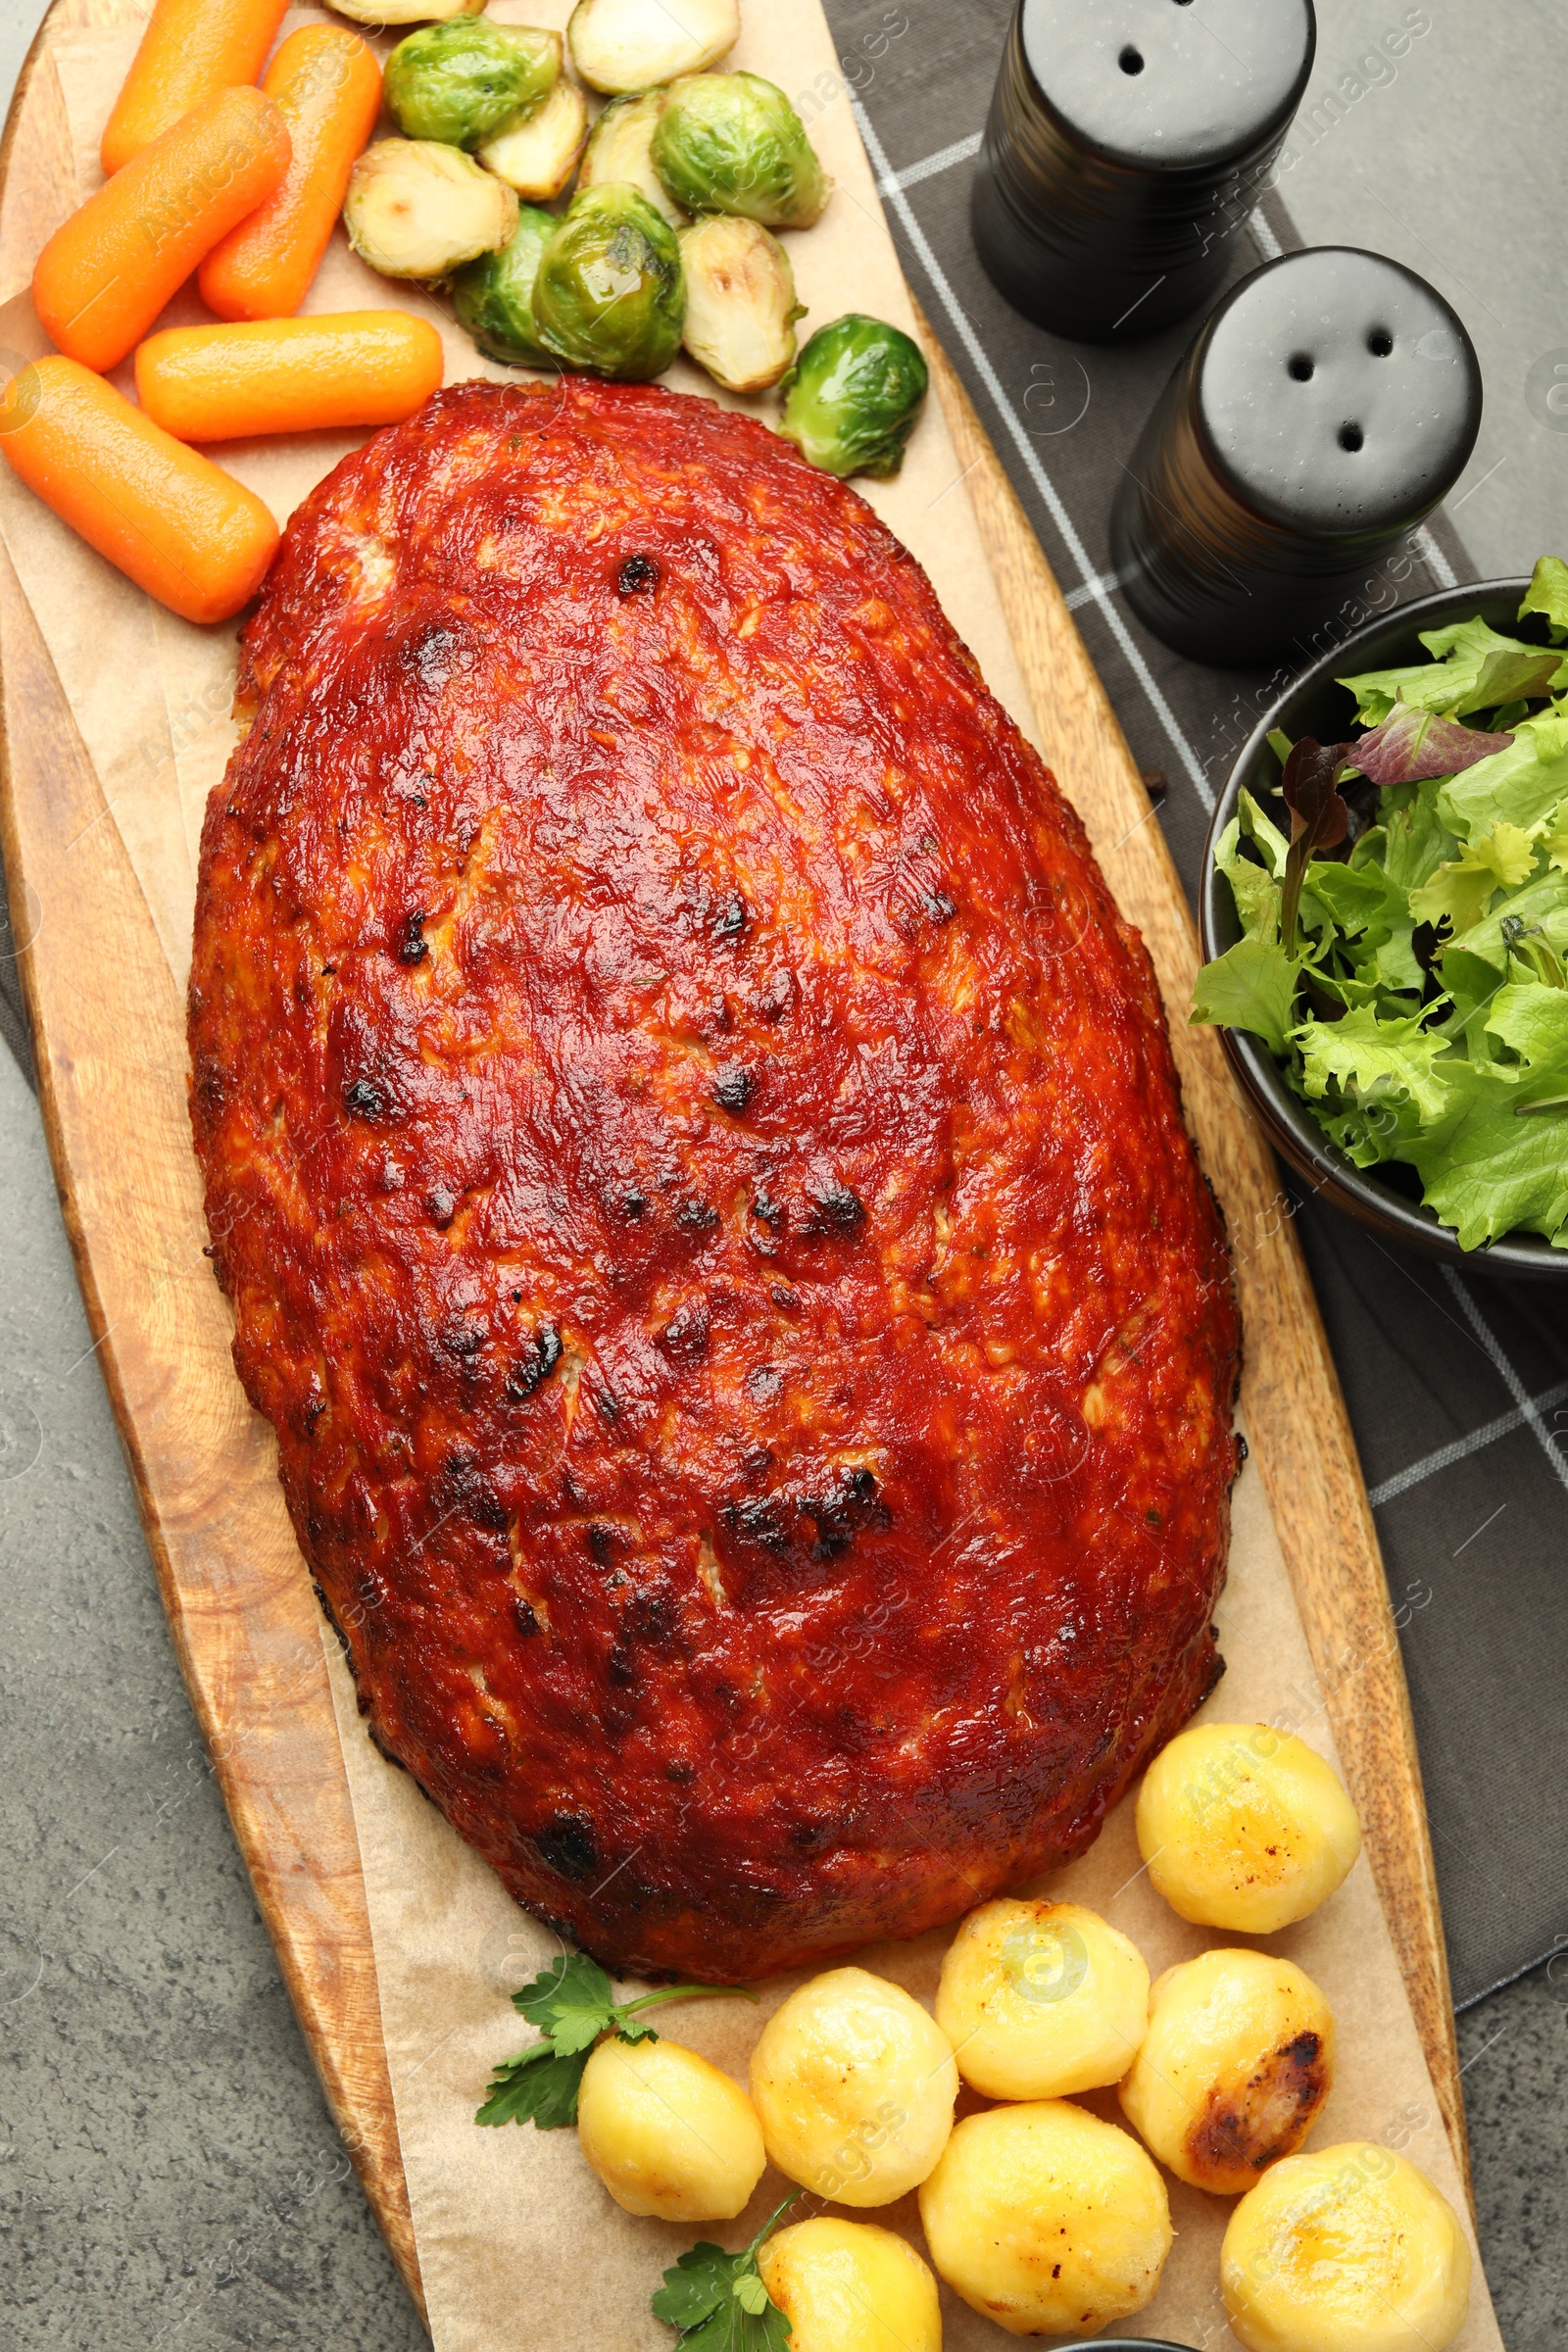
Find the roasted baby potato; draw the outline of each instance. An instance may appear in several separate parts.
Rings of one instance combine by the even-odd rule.
[[[734,2081],[694,2051],[661,2037],[628,2043],[614,2036],[600,2042],[588,2060],[578,2097],[578,2138],[587,2161],[617,2204],[632,2214],[685,2222],[729,2219],[743,2211],[766,2164],[760,2129],[750,2100]]]
[[[777,239],[756,221],[713,215],[680,231],[679,240],[688,295],[683,343],[689,354],[722,386],[737,392],[755,392],[772,385],[784,374],[796,356],[795,319],[804,314],[796,299],[791,263]]]
[[[888,479],[901,471],[906,443],[923,408],[929,381],[924,357],[909,337],[887,322],[865,315],[850,314],[813,333],[782,384],[786,397],[780,435],[795,444],[810,464],[844,478],[858,473]]]
[[[1332,1768],[1299,1739],[1263,1725],[1195,1724],[1171,1740],[1148,1771],[1139,1794],[1136,1816],[1138,1844],[1153,1885],[1183,1919],[1250,1935],[1268,1935],[1306,1917],[1343,1883],[1360,1852],[1361,1828],[1348,1794]]]
[[[936,2003],[936,2017],[953,2043],[961,2076],[973,2086],[993,2098],[1015,2100],[1054,2098],[1120,2082],[1143,2038],[1148,2026],[1150,1978],[1147,1965],[1129,1940],[1093,1912],[1073,1904],[1001,1898],[983,1905],[963,1921],[945,1958]]]
[[[552,367],[552,357],[539,342],[533,317],[533,289],[542,254],[557,226],[556,217],[533,206],[520,205],[516,229],[508,244],[498,252],[484,254],[456,272],[451,284],[454,312],[482,352],[511,366]]]
[[[465,263],[507,244],[517,225],[517,199],[510,188],[453,146],[430,141],[385,139],[369,146],[353,166],[343,218],[351,246],[368,266],[385,275],[427,282],[442,278]]]
[[[671,198],[692,214],[719,213],[750,218],[767,226],[808,227],[819,218],[833,190],[798,115],[781,88],[760,76],[744,72],[723,74],[696,74],[675,80],[667,92],[654,127],[651,150],[654,167]]]
[[[1153,2162],[1130,2135],[1067,2101],[1055,2100],[995,2108],[960,2121],[918,2197],[922,2222],[936,2271],[970,2306],[1014,2335],[1096,2329],[1143,2310],[1153,2297],[1173,2238],[1166,2190]]]
[[[560,74],[563,51],[560,33],[521,25],[502,25],[485,17],[460,16],[441,24],[425,25],[400,42],[387,58],[382,76],[385,105],[399,130],[408,138],[439,141],[471,151],[515,116],[542,103]]]
[[[478,150],[480,163],[526,200],[542,203],[560,196],[569,180],[588,136],[587,100],[578,86],[560,77],[546,97],[527,112],[503,124]]]
[[[612,95],[642,91],[680,74],[698,73],[716,63],[738,39],[741,27],[739,0],[682,0],[679,9],[671,9],[661,0],[578,0],[567,25],[567,39],[575,70],[593,89]]]
[[[543,345],[569,367],[623,380],[648,380],[667,368],[679,351],[685,317],[684,276],[675,233],[634,187],[623,182],[579,190],[543,252],[533,289],[534,320]]]
[[[926,2179],[951,2133],[959,2079],[948,2037],[917,2001],[900,1987],[858,1968],[846,1966],[817,1977],[794,1992],[771,2017],[753,2053],[749,2080],[769,2158],[784,2174],[823,2197],[856,2208],[891,2203]]]
[[[614,182],[632,184],[673,227],[681,227],[690,216],[671,200],[651,161],[651,137],[666,93],[661,88],[653,88],[634,95],[615,99],[606,107],[591,130],[579,172],[578,189]]]
[[[1119,2089],[1121,2108],[1151,2149],[1181,2180],[1217,2194],[1239,2195],[1253,2186],[1263,2170],[1299,2147],[1316,2121],[1332,2085],[1335,2038],[1332,2012],[1320,1989],[1294,1964],[1247,1949],[1217,1949],[1165,1971],[1152,1988],[1148,2035]]]
[[[776,2232],[757,2257],[767,2294],[791,2322],[790,2352],[940,2352],[942,2337],[937,2283],[929,2268],[902,2236],[878,2227],[822,2215]]]
[[[1351,2143],[1288,2158],[1268,2173],[1237,2205],[1224,2237],[1221,2260],[1222,2294],[1231,2328],[1249,2352],[1444,2352],[1464,2326],[1473,2265],[1470,2246],[1452,2207],[1419,2168],[1384,2147]]]

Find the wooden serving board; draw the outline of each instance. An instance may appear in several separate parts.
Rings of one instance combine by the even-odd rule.
[[[3,837],[11,903],[37,1053],[40,1102],[67,1227],[181,1664],[252,1881],[330,2104],[412,2296],[424,2308],[381,2030],[364,1882],[313,1593],[281,1519],[270,1434],[248,1408],[228,1359],[228,1327],[200,1255],[201,1197],[186,1125],[184,1009],[144,896],[16,574],[0,553],[0,747],[4,758]],[[958,381],[929,333],[926,346],[1054,773],[1082,814],[1113,892],[1147,938],[1165,998],[1192,1127],[1229,1221],[1247,1338],[1242,1406],[1449,2135],[1466,2180],[1463,2116],[1445,1948],[1409,1706],[1375,1532],[1341,1395],[1275,1163],[1237,1093],[1212,1032],[1186,1025],[1198,944],[1182,889],[1128,748],[1033,532]],[[69,130],[51,48],[61,33],[137,17],[130,0],[57,0],[23,73],[0,159],[0,301],[25,288],[39,246],[75,202]]]

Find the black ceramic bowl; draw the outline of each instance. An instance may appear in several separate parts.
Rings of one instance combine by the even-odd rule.
[[[1402,606],[1388,618],[1359,632],[1301,675],[1265,714],[1238,758],[1214,813],[1204,851],[1199,913],[1205,961],[1234,945],[1241,933],[1228,883],[1213,867],[1214,845],[1232,816],[1244,786],[1264,802],[1277,783],[1278,766],[1266,739],[1273,728],[1333,742],[1350,735],[1356,723],[1353,704],[1336,678],[1423,660],[1418,633],[1479,614],[1497,630],[1545,644],[1544,626],[1534,616],[1522,625],[1515,617],[1528,582],[1524,579],[1465,585]],[[1330,1143],[1305,1105],[1291,1090],[1265,1044],[1245,1031],[1219,1030],[1223,1049],[1272,1145],[1316,1194],[1384,1239],[1470,1270],[1517,1279],[1568,1279],[1568,1250],[1555,1250],[1543,1238],[1520,1234],[1469,1251],[1461,1250],[1455,1233],[1422,1203],[1416,1172],[1399,1164],[1361,1171]]]

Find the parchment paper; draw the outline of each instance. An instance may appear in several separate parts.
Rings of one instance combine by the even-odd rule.
[[[667,2352],[671,2339],[648,2310],[662,2269],[700,2232],[741,2244],[786,2187],[769,2172],[746,2217],[703,2231],[625,2217],[585,2168],[573,2132],[479,2132],[470,2122],[491,2067],[527,2037],[505,1996],[559,1948],[366,1737],[337,1642],[321,1629],[360,1839],[395,2107],[431,2326],[437,2352]],[[235,628],[196,629],[157,608],[67,531],[0,465],[0,532],[33,612],[130,858],[177,980],[188,972],[196,858],[203,808],[231,752]],[[1366,1860],[1317,1917],[1266,1945],[1298,1961],[1330,1996],[1340,2036],[1337,2085],[1313,2144],[1356,2139],[1404,2150],[1430,2173],[1462,2214],[1465,2205]],[[788,240],[809,329],[855,307],[913,327],[911,310],[821,14],[808,0],[747,0],[746,32],[733,60],[778,80],[794,98],[838,186],[822,223]],[[1327,1720],[1254,1465],[1238,1485],[1231,1581],[1219,1620],[1230,1670],[1208,1711],[1222,1720],[1274,1721],[1333,1757]],[[897,482],[859,487],[926,567],[995,691],[1036,742],[1040,739],[950,439],[934,399]],[[1152,1890],[1138,1864],[1129,1804],[1122,1804],[1091,1854],[1050,1884],[1109,1916],[1159,1969],[1224,1938],[1186,1927]],[[1171,2182],[1177,2239],[1156,2303],[1125,2331],[1231,2346],[1218,2290],[1218,2245],[1232,2206]],[[54,46],[83,196],[98,184],[97,140],[136,41],[133,27],[75,32]],[[445,336],[449,380],[513,373],[480,358],[435,301],[372,276],[338,235],[305,307],[314,313],[396,303],[432,318]],[[214,454],[266,500],[279,520],[363,433],[229,445]],[[737,2001],[693,2005],[661,2023],[741,2078],[761,2020],[799,1979],[767,1986],[760,2010]],[[930,2000],[947,1936],[867,1950],[863,1963]],[[944,2324],[951,2352],[998,2352],[1004,2338],[944,2288]],[[47,348],[24,295],[0,312],[0,351],[31,357]],[[1480,2271],[1461,2352],[1491,2352],[1499,2343]],[[497,18],[564,25],[569,0],[495,0]],[[920,2242],[913,2197],[872,2216]],[[667,381],[711,396],[710,379],[681,363]],[[204,316],[189,293],[172,304],[164,324]],[[1092,2093],[1084,2103],[1118,2121],[1113,2096]],[[294,10],[284,29],[325,12]],[[735,404],[772,416],[768,398]],[[1367,1663],[1346,1657],[1341,1680]]]

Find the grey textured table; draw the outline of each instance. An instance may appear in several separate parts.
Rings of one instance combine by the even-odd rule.
[[[333,2135],[232,1844],[179,1682],[85,1329],[30,1094],[0,1052],[0,1199],[7,1202],[0,1294],[0,1816],[7,1868],[1,1890],[0,2301],[23,2347],[361,2346],[394,2352],[422,2340]],[[1379,246],[1433,277],[1465,316],[1487,367],[1489,421],[1454,511],[1480,571],[1524,570],[1542,545],[1568,546],[1568,441],[1530,389],[1531,369],[1568,340],[1555,227],[1541,192],[1552,190],[1568,34],[1557,0],[1510,0],[1505,43],[1494,19],[1458,0],[1319,0],[1320,61],[1282,186],[1303,237]],[[1486,2260],[1510,2352],[1555,2348],[1568,2296],[1568,1955],[1480,2001],[1460,2021]],[[1534,1362],[1499,1375],[1498,1412],[1428,1459],[1388,1431],[1368,1473],[1386,1503],[1420,1487],[1433,1505],[1406,1569],[1465,1595],[1560,1608],[1563,1552],[1514,1568],[1496,1536],[1514,1482],[1534,1477],[1559,1397]],[[980,50],[998,50],[1009,0],[906,0],[906,8],[829,5],[873,116],[893,74],[918,78],[939,102]],[[964,167],[936,137],[887,158],[907,190]],[[10,85],[39,9],[0,0],[0,93]],[[1344,1365],[1359,1426],[1369,1426],[1382,1371],[1375,1348],[1358,1347]],[[1425,1765],[1459,1813],[1471,1761],[1426,1731]],[[1332,1323],[1351,1315],[1344,1264],[1330,1250],[1314,1265]],[[1532,1805],[1539,1766],[1498,1691],[1497,1720],[1517,1740],[1520,1804]],[[1412,1654],[1414,1673],[1465,1668],[1463,1631]],[[1361,61],[1421,18],[1396,74]],[[1465,1851],[1439,1865],[1486,1872],[1486,1852]],[[911,251],[911,279],[934,317],[938,306]],[[908,22],[894,50],[875,42],[895,17]],[[1440,1686],[1427,1691],[1427,1724],[1442,1724]],[[1448,1344],[1439,1299],[1433,1352]]]

